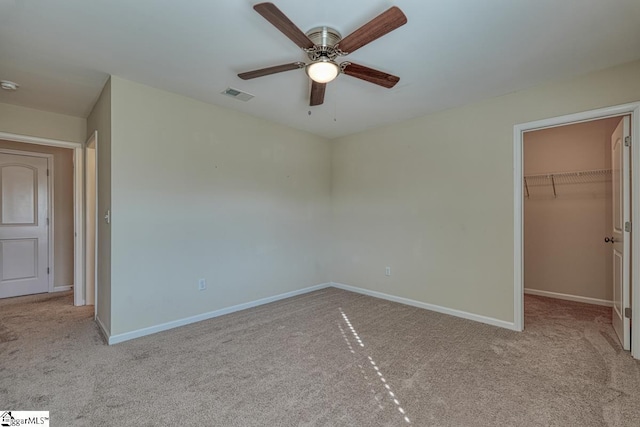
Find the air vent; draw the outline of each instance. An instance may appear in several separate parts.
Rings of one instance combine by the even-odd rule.
[[[240,90],[229,87],[222,92],[221,93],[228,96],[245,102],[253,98],[255,96],[248,93],[240,91]]]

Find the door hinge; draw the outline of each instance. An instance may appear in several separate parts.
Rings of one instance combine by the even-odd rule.
[[[632,229],[631,222],[627,221],[628,222],[625,222],[624,228],[625,232],[631,232],[631,227]]]
[[[46,225],[49,226],[50,222],[49,218],[46,218]]]
[[[49,170],[50,169],[47,169],[46,174],[47,178],[48,177],[50,173]]]
[[[50,274],[50,269],[48,266],[47,270],[47,274]]]
[[[630,307],[626,307],[628,308],[625,308],[624,313],[625,318],[627,318],[631,319],[631,317],[632,311]]]
[[[630,136],[626,136],[624,140],[624,145],[628,147],[631,145],[631,138]]]

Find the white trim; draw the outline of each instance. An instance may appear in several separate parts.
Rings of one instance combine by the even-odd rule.
[[[8,133],[4,132],[0,132],[0,139],[8,140],[16,142],[21,142],[30,144],[34,144],[74,149],[82,146],[82,143],[43,138],[31,136]]]
[[[343,284],[341,283],[331,282],[331,286],[340,289],[382,299],[399,303],[424,309],[461,318],[512,330],[517,330],[515,323],[476,314],[427,303],[370,290]]]
[[[47,177],[49,198],[48,205],[49,210],[47,215],[49,219],[48,229],[49,235],[49,248],[48,259],[49,267],[48,265],[49,292],[53,292],[55,289],[55,255],[54,251],[55,245],[55,226],[56,222],[55,217],[55,182],[54,159],[54,155],[50,154],[48,157],[48,168],[49,172]]]
[[[74,253],[74,264],[80,268],[74,268],[74,284],[81,284],[74,287],[74,305],[79,306],[86,305],[85,296],[85,287],[84,238],[84,146],[81,144],[79,148],[74,150],[74,228],[75,232]]]
[[[608,307],[613,307],[613,301],[594,298],[575,295],[554,292],[527,288],[524,288],[524,293],[527,294],[540,296],[583,303]]]
[[[68,291],[72,289],[74,287],[71,285],[62,285],[58,286],[55,286],[51,292],[59,292]]]
[[[330,282],[253,301],[193,316],[116,335],[112,335],[97,316],[96,321],[106,338],[108,344],[111,345],[186,325],[266,304],[288,298],[331,287],[366,295],[428,310],[511,330],[517,330],[514,323],[476,314],[435,305],[374,291],[334,282]]]
[[[640,263],[634,261],[640,257],[640,191],[638,191],[640,180],[640,102],[635,104],[631,119],[631,137],[632,141],[631,148],[631,187],[632,191],[631,198],[631,221],[633,225],[631,233],[631,281],[630,285],[631,293],[631,303],[632,313],[636,313],[631,320],[631,353],[634,358],[640,359],[640,316],[637,315],[640,313],[640,268],[636,268]]]
[[[523,246],[524,238],[524,201],[522,184],[523,176],[523,142],[522,131],[518,126],[514,126],[514,157],[513,161],[514,167],[514,296],[514,315],[513,317],[516,331],[524,331],[524,295],[523,291],[524,285],[523,269],[524,263],[524,250]]]
[[[101,332],[105,340],[109,344],[110,344],[109,340],[111,335],[109,330],[104,324],[99,317],[96,316],[95,320],[98,325]]]
[[[640,179],[640,102],[625,104],[514,125],[513,165],[514,197],[514,324],[524,326],[524,310],[523,297],[524,293],[523,272],[523,196],[522,192],[523,162],[522,154],[523,138],[523,132],[601,119],[614,116],[631,115],[632,141],[631,159],[632,165],[632,207],[631,220],[633,225],[632,232],[631,265],[639,265],[633,260],[638,258],[640,251],[640,194],[638,190]],[[632,268],[631,287],[632,300],[631,305],[632,313],[640,313],[640,268]],[[632,320],[632,348],[631,353],[634,358],[640,359],[640,315],[633,315]]]
[[[94,196],[95,200],[94,237],[94,258],[93,262],[94,276],[94,288],[93,292],[94,298],[93,302],[94,308],[94,319],[97,319],[98,295],[98,210],[98,131],[94,129],[94,131],[85,143],[85,166],[88,163],[86,157],[89,152],[89,149],[93,150],[94,162]],[[84,257],[85,267],[86,269],[86,255],[87,251],[86,242],[86,234],[85,236]],[[86,187],[87,176],[85,167],[85,174],[84,178],[85,186],[84,190],[86,195],[87,188]],[[86,201],[85,199],[84,213],[87,211]],[[85,232],[87,223],[85,217]],[[85,296],[86,298],[86,286],[85,288]],[[90,146],[93,142],[93,147]],[[85,303],[87,302],[85,298]]]
[[[47,153],[27,151],[11,149],[0,148],[0,153],[23,156],[43,158],[47,159],[47,169],[49,172],[47,176],[47,217],[49,221],[47,228],[47,259],[48,265],[47,280],[49,293],[56,291],[55,286],[54,240],[54,228],[55,224],[54,217],[54,155]]]
[[[313,286],[245,303],[181,319],[120,334],[114,335],[106,334],[108,344],[111,345],[163,331],[190,324],[258,306],[303,294],[330,287],[331,283],[324,283]],[[106,329],[102,323],[97,319],[102,330],[106,333]]]
[[[74,228],[75,232],[74,247],[74,305],[78,306],[86,304],[81,293],[85,286],[84,277],[84,264],[83,260],[84,254],[82,237],[84,226],[82,198],[78,198],[78,194],[83,195],[84,180],[81,173],[84,165],[84,144],[79,142],[64,141],[10,133],[0,132],[0,139],[17,142],[74,149],[73,150],[74,162]]]

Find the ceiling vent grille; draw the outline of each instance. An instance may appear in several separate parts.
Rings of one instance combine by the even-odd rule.
[[[229,87],[222,92],[221,93],[223,94],[238,100],[245,101],[245,102],[253,98],[255,96],[248,93]]]

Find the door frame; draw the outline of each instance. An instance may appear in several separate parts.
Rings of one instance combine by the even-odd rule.
[[[640,253],[640,189],[640,102],[630,103],[544,119],[515,125],[513,137],[514,205],[514,329],[521,331],[524,329],[524,278],[523,274],[524,260],[524,229],[523,154],[524,132],[543,129],[625,115],[630,115],[631,129],[631,208],[631,220],[632,224],[631,239],[631,256],[630,265],[634,264],[633,259],[638,257]],[[630,286],[632,296],[631,300],[632,318],[632,346],[631,353],[634,358],[640,359],[640,268],[632,268]]]
[[[93,303],[94,307],[94,320],[97,319],[98,295],[98,207],[98,130],[94,131],[87,140],[85,144],[84,155],[85,166],[84,183],[84,193],[86,196],[88,175],[88,165],[87,157],[89,149],[93,149],[94,161],[94,191],[95,205],[94,232],[94,254],[93,265],[94,273],[93,277],[94,289],[93,291],[94,299]],[[88,246],[87,241],[89,230],[86,229],[87,223],[87,217],[84,220],[85,227],[84,246],[84,255],[85,269],[87,265]],[[84,213],[88,214],[87,209],[89,201],[85,198],[85,206]],[[86,302],[86,288],[90,284],[85,282],[85,304]],[[93,147],[89,146],[93,143]]]
[[[84,157],[84,143],[50,139],[4,132],[0,132],[0,139],[16,142],[66,148],[73,149],[74,167],[74,275],[74,305],[77,306],[85,305],[85,285],[84,272],[85,268],[84,261]],[[50,251],[50,259],[52,256],[52,251]]]
[[[0,148],[0,153],[12,155],[47,158],[47,169],[49,172],[47,176],[47,216],[49,219],[49,224],[47,228],[47,260],[49,269],[47,278],[48,290],[49,293],[53,292],[69,290],[71,286],[60,286],[56,290],[54,276],[55,272],[54,253],[54,189],[54,158],[53,154]]]

